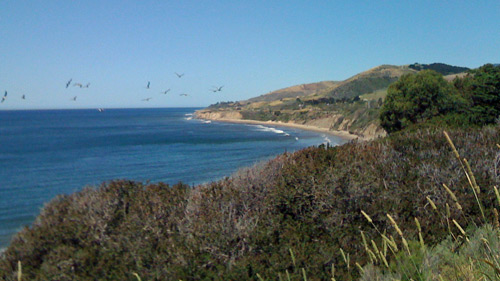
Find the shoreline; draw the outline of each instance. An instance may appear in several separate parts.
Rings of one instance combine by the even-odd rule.
[[[267,125],[287,127],[299,129],[309,131],[319,132],[329,134],[343,139],[348,141],[356,139],[363,140],[365,139],[360,136],[349,133],[348,131],[332,130],[325,128],[318,127],[307,125],[292,123],[287,123],[272,121],[262,121],[243,119],[220,118],[214,119],[201,118],[193,114],[194,118],[202,120],[209,120],[217,122],[235,123],[242,124],[263,125]]]

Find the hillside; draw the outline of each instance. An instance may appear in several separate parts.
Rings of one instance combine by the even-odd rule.
[[[467,74],[467,72],[463,72],[459,73],[446,75],[444,77],[445,80],[450,82],[454,80],[456,78],[464,78]]]
[[[263,102],[261,101],[268,102],[275,101],[287,98],[294,98],[306,96],[314,94],[322,90],[328,89],[334,86],[338,82],[330,81],[324,81],[322,82],[314,83],[298,85],[286,88],[271,92],[267,94],[252,98],[246,101],[242,101],[242,103],[249,103]]]
[[[343,81],[338,83],[329,89],[322,92],[318,96],[325,97],[331,97],[339,99],[344,98],[355,98],[355,97],[385,89],[392,83],[404,74],[417,72],[405,66],[382,65],[356,75]]]
[[[240,101],[241,104],[264,102],[270,102],[277,101],[288,98],[294,98],[316,99],[326,97],[340,99],[345,98],[347,99],[375,92],[386,88],[404,74],[417,72],[406,66],[381,65],[353,76],[343,81],[326,81],[314,83],[298,85],[282,89],[244,101]]]

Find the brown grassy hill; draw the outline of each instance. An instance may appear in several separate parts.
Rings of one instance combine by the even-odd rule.
[[[457,78],[462,78],[466,76],[467,74],[467,72],[460,72],[462,73],[452,74],[451,74],[444,76],[444,79],[448,81],[452,81],[456,78],[459,77]]]
[[[323,81],[321,82],[313,83],[297,85],[285,88],[278,90],[256,97],[255,97],[241,103],[246,103],[263,102],[261,101],[269,102],[278,100],[286,98],[293,98],[306,96],[314,94],[320,91],[328,89],[335,86],[339,82],[331,81]]]
[[[348,98],[352,98],[363,95],[386,89],[391,84],[404,74],[417,72],[414,70],[409,68],[407,66],[381,65],[356,75],[336,84],[332,87],[317,94],[321,97]]]

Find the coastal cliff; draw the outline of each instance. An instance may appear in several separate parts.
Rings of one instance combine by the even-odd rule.
[[[324,116],[293,120],[265,120],[245,119],[243,114],[239,111],[233,110],[216,110],[204,109],[195,112],[194,117],[200,119],[204,119],[225,122],[273,124],[283,126],[287,126],[310,130],[326,132],[348,138],[357,138],[367,140],[385,136],[386,132],[382,129],[376,119],[369,122],[359,119],[363,117],[349,116],[347,117],[341,114],[329,113]],[[360,126],[361,121],[366,124]]]

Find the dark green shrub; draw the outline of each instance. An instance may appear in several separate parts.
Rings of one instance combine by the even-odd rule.
[[[431,70],[425,70],[414,74],[408,74],[404,75],[396,82],[390,85],[388,89],[388,93],[384,103],[380,111],[381,126],[389,133],[401,130],[408,127],[413,124],[422,123],[438,116],[453,112],[459,112],[465,107],[465,101],[459,96],[451,85],[443,78],[441,74]]]
[[[496,122],[500,114],[500,66],[494,66],[490,64],[487,64],[475,70],[471,71],[471,75],[467,76],[462,83],[465,88],[465,95],[470,101],[471,106],[469,110],[471,122],[479,125],[492,124]]]

